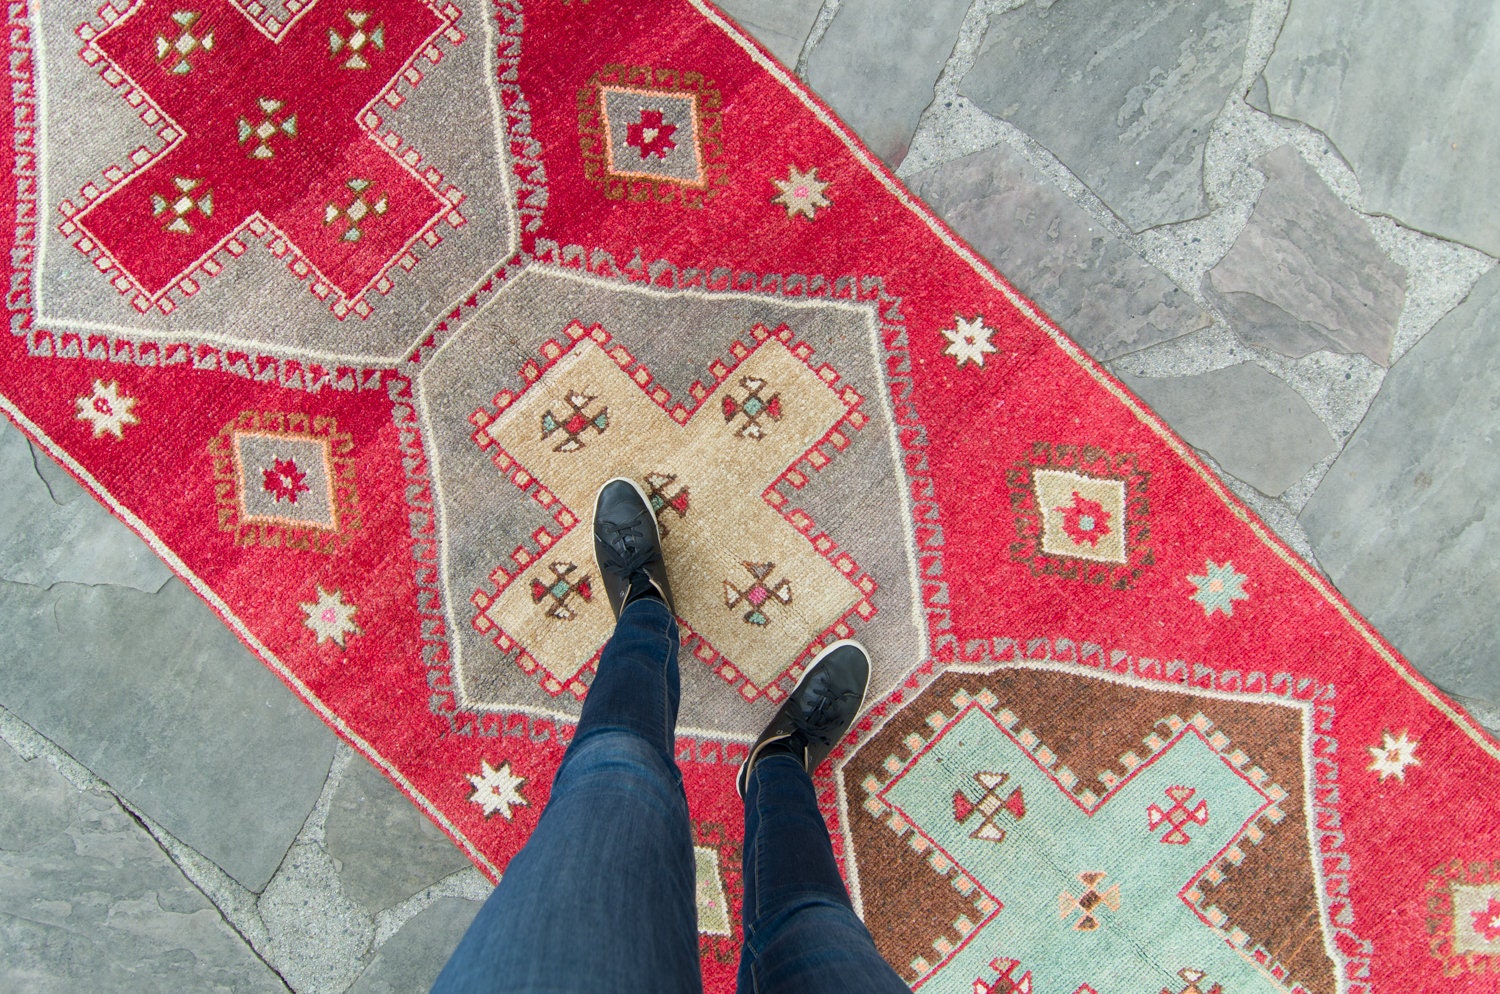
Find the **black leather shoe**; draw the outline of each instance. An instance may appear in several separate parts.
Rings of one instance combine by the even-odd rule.
[[[617,621],[626,604],[642,597],[656,597],[675,615],[657,524],[649,500],[638,484],[628,478],[615,478],[604,484],[596,497],[593,528],[595,559],[608,600]]]
[[[750,773],[759,759],[768,754],[790,754],[799,759],[809,775],[818,767],[847,732],[861,711],[870,673],[868,654],[860,644],[851,640],[841,640],[827,647],[814,659],[792,692],[754,744],[737,777],[737,789],[743,800]]]

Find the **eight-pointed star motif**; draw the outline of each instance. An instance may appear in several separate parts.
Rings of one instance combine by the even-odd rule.
[[[122,439],[124,427],[139,423],[139,418],[131,411],[137,402],[136,398],[121,394],[118,381],[105,382],[96,378],[93,384],[91,395],[76,397],[77,419],[92,424],[94,438],[100,438],[107,432],[117,439]]]
[[[512,808],[516,806],[524,807],[529,804],[519,791],[525,785],[526,779],[513,774],[509,762],[503,762],[497,770],[486,761],[482,761],[480,773],[466,776],[475,791],[468,800],[481,806],[486,817],[499,813],[507,822],[512,819]]]
[[[1228,616],[1232,616],[1234,601],[1249,599],[1249,594],[1242,589],[1248,577],[1236,571],[1230,561],[1221,565],[1206,560],[1204,576],[1191,575],[1187,578],[1197,587],[1192,597],[1203,608],[1206,617],[1210,617],[1217,611],[1221,611]]]
[[[955,314],[955,328],[940,330],[950,340],[944,354],[954,356],[960,369],[967,362],[971,362],[982,368],[986,354],[998,353],[998,348],[991,343],[990,338],[997,331],[983,324],[983,315],[979,314],[969,320]]]
[[[831,201],[824,195],[831,183],[818,180],[816,166],[804,173],[794,165],[789,167],[789,179],[772,179],[773,184],[782,192],[771,200],[786,207],[789,218],[801,215],[813,220],[818,209],[831,206]]]
[[[1415,750],[1420,742],[1408,739],[1408,732],[1404,730],[1394,736],[1388,732],[1383,733],[1383,745],[1367,747],[1373,762],[1366,768],[1378,773],[1381,782],[1392,776],[1404,782],[1405,769],[1411,765],[1421,765],[1421,761],[1415,757]]]
[[[305,625],[317,635],[317,645],[330,640],[344,648],[348,635],[360,635],[362,630],[352,621],[356,610],[354,605],[344,600],[340,591],[326,591],[318,586],[318,598],[315,602],[301,603],[300,607],[306,614]]]

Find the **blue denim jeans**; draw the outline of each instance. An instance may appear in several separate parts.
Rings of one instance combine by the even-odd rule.
[[[549,802],[530,840],[509,865],[432,988],[434,994],[509,992],[660,994],[702,991],[696,918],[695,864],[686,801],[674,754],[674,733],[679,701],[678,628],[661,602],[643,599],[628,606],[602,656],[575,734],[554,782]],[[738,983],[740,992],[807,994],[848,991],[907,992],[908,988],[879,956],[842,883],[810,779],[795,758],[771,756],[758,764],[747,785],[744,860],[744,937]]]

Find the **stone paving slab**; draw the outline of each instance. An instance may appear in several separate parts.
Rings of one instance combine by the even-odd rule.
[[[172,580],[156,595],[119,587],[59,584],[48,589],[0,582],[0,627],[8,636],[0,646],[0,703],[69,753],[183,841],[215,861],[252,892],[264,887],[308,814],[327,775],[335,739],[332,733],[241,645],[215,615],[179,581]]]
[[[804,0],[720,0],[718,6],[736,22],[744,31],[765,47],[786,67],[795,69],[804,43],[818,18],[820,5]]]
[[[1208,452],[1224,470],[1270,496],[1278,496],[1322,460],[1338,451],[1335,441],[1304,399],[1282,381],[1253,363],[1245,363],[1197,375],[1156,379],[1122,374],[1121,379],[1193,447]]]
[[[163,562],[140,540],[91,497],[70,475],[28,444],[23,434],[0,418],[0,478],[8,482],[0,491],[0,580],[44,586],[56,582],[121,585],[148,592],[156,591],[173,576]]]
[[[1268,181],[1249,220],[1225,258],[1209,273],[1209,281],[1236,334],[1247,343],[1267,347],[1287,356],[1300,357],[1321,349],[1363,355],[1387,367],[1405,295],[1406,274],[1382,251],[1365,222],[1343,205],[1293,147],[1285,144],[1255,160]]]
[[[1059,190],[1018,151],[1002,144],[913,174],[905,182],[965,240],[1097,359],[1108,360],[1208,326],[1211,318],[1190,297]]]
[[[369,965],[349,989],[349,994],[410,994],[428,991],[480,908],[480,903],[456,898],[442,898],[415,916],[384,944]]]
[[[1251,9],[1250,0],[1152,0],[1148,3],[1120,3],[1115,0],[1056,0],[1028,4],[992,16],[981,52],[960,87],[962,93],[994,116],[1018,126],[1054,154],[1135,231],[1203,214],[1207,206],[1202,181],[1204,153],[1210,126],[1237,87],[1242,73]]]
[[[1357,0],[1330,5],[1327,0],[1293,0],[1265,74],[1264,110],[1308,123],[1330,137],[1359,178],[1365,207],[1372,212],[1390,214],[1405,224],[1500,255],[1500,199],[1495,196],[1494,165],[1500,156],[1500,8],[1493,3],[1455,0]]]
[[[1300,519],[1322,564],[1340,590],[1384,635],[1442,689],[1485,702],[1500,713],[1500,612],[1496,608],[1496,591],[1500,589],[1500,517],[1493,510],[1500,483],[1500,268],[1484,276],[1467,301],[1445,318],[1392,367],[1370,411],[1303,511]]]
[[[43,760],[24,761],[12,748],[0,741],[0,953],[0,990],[45,994],[85,990],[99,994],[178,994],[185,991],[236,994],[284,992],[288,989],[224,921],[219,914],[113,798],[94,791],[78,791]]]
[[[969,8],[969,0],[844,0],[808,60],[806,81],[866,143],[872,152],[894,168],[904,158],[921,115],[933,98],[934,85],[951,52],[954,38]]]
[[[357,756],[343,775],[332,800],[325,829],[325,848],[339,864],[341,886],[344,892],[371,914],[390,908],[472,864],[442,831],[367,761]]]

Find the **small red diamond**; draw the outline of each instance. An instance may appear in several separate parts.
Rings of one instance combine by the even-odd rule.
[[[780,419],[781,415],[781,404],[779,395],[771,398],[767,405],[767,410],[773,419]]]
[[[591,600],[591,586],[589,580],[584,580],[576,585],[576,590],[586,602]]]
[[[587,419],[581,414],[575,413],[564,426],[566,431],[571,435],[579,435],[584,429],[588,423]]]

